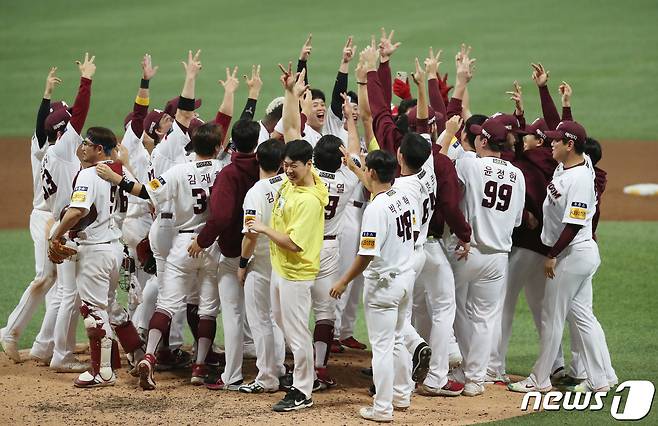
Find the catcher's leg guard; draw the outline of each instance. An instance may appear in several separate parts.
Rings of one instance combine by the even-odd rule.
[[[119,349],[118,343],[116,340],[112,339],[111,358],[111,364],[112,370],[117,370],[121,368],[121,357]]]
[[[98,375],[104,380],[110,380],[113,378],[112,361],[112,353],[113,339],[106,336],[106,331],[103,329],[104,321],[98,314],[93,311],[91,307],[83,303],[79,309],[84,319],[84,323],[89,340],[91,359],[91,370],[90,372],[93,376]]]
[[[140,337],[136,329],[131,321],[128,321],[120,325],[114,326],[114,331],[118,340],[126,354],[131,353],[139,349],[143,349],[144,343]]]

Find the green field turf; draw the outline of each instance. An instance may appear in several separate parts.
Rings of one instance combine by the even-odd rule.
[[[559,81],[566,80],[574,86],[573,110],[575,118],[583,123],[593,137],[656,140],[658,125],[652,114],[658,111],[658,97],[651,95],[658,66],[655,48],[658,43],[658,9],[654,0],[618,1],[581,1],[529,2],[524,0],[404,3],[399,1],[310,3],[297,0],[284,2],[199,0],[191,2],[142,2],[119,0],[109,2],[28,0],[2,3],[0,33],[0,72],[3,77],[2,136],[25,136],[33,132],[33,123],[49,65],[58,65],[64,82],[54,96],[72,102],[79,76],[73,62],[87,50],[97,55],[98,69],[93,88],[92,108],[87,124],[109,126],[119,131],[124,116],[129,112],[139,81],[139,59],[147,51],[162,68],[152,84],[152,103],[161,108],[166,100],[180,93],[183,77],[180,63],[188,49],[202,49],[203,70],[198,81],[198,93],[205,102],[200,114],[207,119],[213,118],[221,93],[215,82],[224,76],[224,67],[236,64],[244,70],[253,63],[262,63],[264,84],[258,115],[264,110],[264,104],[280,93],[276,63],[295,59],[307,33],[314,32],[314,49],[310,64],[311,84],[330,92],[346,36],[352,33],[361,48],[380,27],[395,28],[403,47],[392,61],[393,70],[411,71],[413,57],[426,55],[428,46],[445,49],[443,70],[454,76],[453,56],[462,40],[472,45],[478,66],[471,88],[473,111],[487,114],[512,108],[504,93],[517,78],[525,88],[527,117],[531,120],[538,114],[537,92],[529,78],[531,61],[542,61],[552,73],[550,87],[555,95]],[[235,106],[240,109],[246,97],[246,90],[239,91]]]
[[[614,366],[620,380],[649,380],[658,385],[658,368],[655,361],[655,355],[658,351],[654,318],[655,282],[658,275],[658,265],[656,261],[656,247],[658,231],[658,222],[602,222],[599,229],[599,239],[602,263],[594,281],[594,300],[595,312],[605,331]],[[19,299],[26,285],[33,277],[33,252],[29,232],[21,231],[0,231],[0,256],[3,260],[0,266],[0,323],[4,326],[7,317]],[[530,313],[525,303],[518,303],[508,360],[508,373],[526,376],[532,367],[538,352],[538,340]],[[572,424],[613,422],[609,413],[610,399],[603,411],[584,414],[564,412],[536,414],[529,418],[517,419],[512,422],[526,422],[530,419],[545,424],[559,422]],[[29,347],[39,328],[40,312],[30,324],[20,341],[21,347]],[[368,342],[363,316],[359,315],[356,336],[360,341]],[[221,321],[218,321],[217,342],[222,343]],[[658,421],[655,409],[645,421],[650,422]],[[79,324],[78,340],[82,342],[86,338]]]

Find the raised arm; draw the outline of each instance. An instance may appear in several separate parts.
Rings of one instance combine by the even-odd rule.
[[[178,107],[175,118],[177,122],[187,129],[194,115],[195,86],[196,78],[202,67],[200,60],[200,54],[201,50],[199,50],[193,55],[191,49],[188,53],[188,58],[187,62],[182,62],[185,72],[185,79],[179,100]]]
[[[95,56],[89,58],[89,54],[85,53],[84,62],[76,61],[81,75],[80,85],[78,91],[73,107],[70,123],[77,133],[81,134],[89,110],[91,93],[91,85],[93,76],[96,70],[96,66],[94,62]]]
[[[44,127],[46,119],[50,110],[50,101],[54,88],[61,83],[61,79],[55,75],[58,67],[51,67],[47,76],[45,88],[43,96],[37,115],[35,130],[35,135],[38,141],[39,149],[43,147],[47,141],[47,135]]]
[[[547,84],[549,77],[549,71],[545,70],[541,63],[535,64],[531,64],[533,70],[531,78],[533,79],[538,87],[542,111],[543,116],[550,130],[554,130],[560,122],[560,117],[549,90]]]
[[[158,70],[158,66],[152,66],[152,62],[151,55],[145,54],[141,62],[142,72],[142,76],[139,89],[135,101],[133,108],[133,116],[131,122],[131,128],[134,134],[139,138],[143,132],[143,123],[148,111],[150,91],[149,88],[150,80],[154,77]]]
[[[353,107],[349,97],[342,93],[343,100],[342,109],[342,113],[345,118],[348,136],[348,144],[347,149],[350,154],[358,155],[360,152],[360,148],[359,137],[355,119],[353,113]]]
[[[301,117],[299,113],[299,98],[307,91],[308,87],[304,79],[306,71],[304,70],[293,75],[291,71],[291,66],[290,62],[287,71],[280,63],[279,66],[283,73],[280,79],[285,90],[282,116],[282,120],[284,131],[284,141],[287,142],[301,138]]]
[[[215,122],[222,127],[224,138],[222,142],[222,146],[225,147],[228,140],[228,136],[230,127],[230,122],[233,115],[235,93],[238,89],[239,83],[237,76],[238,67],[236,65],[231,73],[229,66],[226,69],[226,79],[218,81],[224,90],[222,102],[219,107]]]
[[[447,116],[449,118],[455,115],[461,115],[463,110],[463,101],[466,95],[467,86],[472,77],[476,60],[470,58],[471,47],[464,44],[462,44],[460,50],[455,57],[456,71],[456,82],[454,92],[447,108]]]
[[[302,47],[300,53],[297,65],[297,72],[300,73],[304,70],[307,70],[304,78],[304,82],[308,85],[308,68],[307,64],[311,54],[312,48],[312,33],[310,33]]]
[[[343,118],[342,114],[343,100],[341,96],[342,94],[347,92],[348,82],[349,64],[354,55],[356,47],[353,44],[353,40],[352,36],[349,36],[343,49],[341,61],[332,92],[331,105],[331,110],[336,117]]]
[[[448,155],[449,148],[453,138],[457,133],[461,127],[464,121],[460,115],[453,115],[446,123],[445,130],[437,141],[435,145],[440,146],[440,153],[444,155]]]
[[[514,115],[519,122],[519,126],[521,129],[525,129],[526,125],[524,114],[523,102],[522,97],[522,89],[519,83],[515,80],[513,84],[513,90],[505,93],[510,95],[510,99],[514,102],[515,106]],[[514,155],[516,159],[520,159],[523,155],[524,151],[524,145],[522,137],[517,137],[514,147]]]
[[[367,71],[360,54],[359,62],[356,68],[357,92],[358,100],[359,116],[362,122],[364,129],[364,135],[366,147],[374,137],[372,115],[368,99],[367,78]]]
[[[380,58],[380,64],[377,70],[379,80],[383,90],[382,93],[384,97],[384,100],[390,108],[392,97],[392,78],[390,64],[390,59],[402,42],[393,43],[394,29],[387,35],[385,28],[381,28],[381,33],[380,42],[378,46]]]
[[[572,87],[566,82],[564,81],[560,84],[559,89],[562,100],[562,121],[573,121],[573,117],[572,114],[570,101],[572,94]]]
[[[257,101],[262,87],[262,81],[260,75],[260,65],[252,65],[251,79],[245,74],[243,77],[248,88],[248,98],[245,106],[240,116],[240,120],[253,120],[255,114]]]
[[[440,49],[435,56],[432,47],[430,47],[428,59],[427,57],[424,62],[428,81],[428,92],[429,102],[434,111],[441,116],[436,120],[437,132],[439,135],[445,129],[445,125],[447,118],[446,106],[441,93],[440,86],[438,78],[439,74],[439,66],[441,63],[439,60],[442,52]]]
[[[412,79],[416,85],[418,94],[417,101],[417,133],[429,133],[428,122],[428,102],[426,89],[427,75],[425,71],[421,66],[418,58],[415,58],[415,71],[412,75]]]

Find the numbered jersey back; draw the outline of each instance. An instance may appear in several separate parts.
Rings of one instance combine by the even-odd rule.
[[[498,252],[509,252],[511,249],[513,228],[521,224],[522,215],[525,199],[525,182],[522,172],[510,163],[504,160],[492,156],[482,158],[464,158],[456,161],[456,168],[459,179],[464,187],[464,194],[461,204],[462,211],[473,230],[472,244],[485,249]]]
[[[342,222],[343,214],[347,205],[358,182],[357,176],[344,166],[342,166],[334,173],[318,170],[318,174],[328,189],[329,197],[329,201],[325,208],[325,214],[324,235],[329,236],[335,236],[339,234],[342,228]]]
[[[175,165],[160,176],[150,181],[146,186],[152,200],[157,204],[169,204],[172,208],[175,219],[174,227],[178,230],[197,230],[206,222],[211,190],[217,175],[221,169],[220,161],[214,160],[205,160]]]

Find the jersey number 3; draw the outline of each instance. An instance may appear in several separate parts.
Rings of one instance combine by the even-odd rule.
[[[325,207],[325,220],[329,220],[333,218],[335,215],[339,200],[339,196],[329,196],[329,200],[327,205]]]
[[[202,188],[192,188],[192,196],[195,197],[195,202],[193,210],[195,214],[201,214],[205,212],[207,208],[207,196],[206,191]]]
[[[495,205],[495,209],[503,212],[508,210],[512,195],[512,186],[508,184],[501,184],[499,187],[497,182],[493,181],[487,181],[484,187],[484,191],[485,197],[482,201],[482,206],[486,208],[493,208]]]
[[[50,174],[47,169],[43,169],[42,178],[44,185],[43,184],[44,199],[46,200],[52,195],[56,193],[58,189]]]

